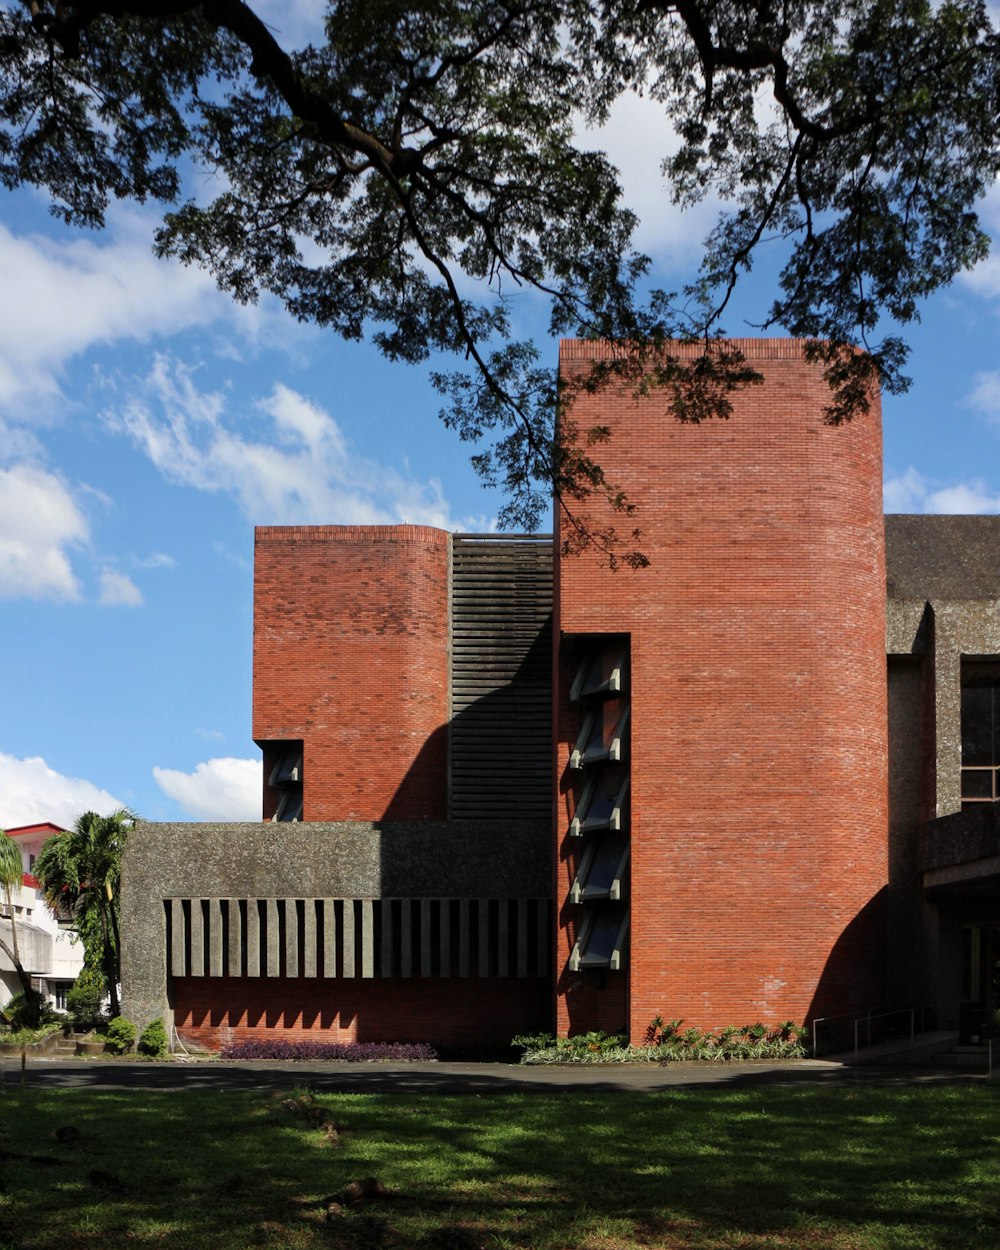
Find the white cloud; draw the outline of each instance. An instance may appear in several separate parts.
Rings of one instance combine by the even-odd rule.
[[[976,294],[987,299],[996,299],[1000,294],[1000,257],[994,247],[994,251],[971,270],[959,274],[958,280],[969,288]]]
[[[33,420],[37,418],[38,402],[60,398],[60,372],[70,359],[91,347],[127,340],[144,342],[188,328],[235,318],[248,333],[261,321],[260,309],[241,307],[217,290],[211,277],[200,269],[157,259],[151,252],[152,218],[147,214],[118,210],[101,240],[69,234],[56,241],[37,234],[18,235],[0,224],[0,288],[6,295],[0,303],[0,405],[19,421],[29,405]]]
[[[154,767],[153,776],[161,789],[195,819],[209,821],[255,821],[261,819],[262,801],[262,763],[260,759],[239,759],[230,757],[212,759],[198,764],[193,773]]]
[[[611,107],[607,121],[599,129],[580,128],[578,143],[605,151],[620,173],[625,203],[640,218],[635,241],[639,249],[650,254],[660,263],[671,263],[690,268],[692,259],[700,258],[703,242],[719,216],[720,202],[710,194],[695,206],[682,210],[672,202],[671,189],[662,172],[663,161],[679,149],[680,141],[662,103],[650,97],[629,93],[618,98]]]
[[[80,589],[65,548],[88,540],[88,526],[64,483],[53,474],[28,465],[18,465],[8,470],[0,470],[0,598],[36,598],[79,599]]]
[[[993,423],[1000,423],[1000,371],[982,371],[975,374],[973,388],[967,397],[967,401],[972,407],[981,412]]]
[[[1000,495],[981,479],[945,484],[929,480],[911,466],[904,473],[886,478],[884,485],[884,510],[889,513],[900,512],[934,514],[1000,514]]]
[[[176,567],[176,559],[172,556],[168,554],[160,552],[155,552],[146,557],[135,557],[133,562],[138,567],[142,569],[172,568]]]
[[[95,811],[103,815],[124,806],[108,792],[86,780],[64,776],[49,767],[42,757],[19,758],[0,752],[0,827],[9,828],[46,821],[68,827],[85,811]]]
[[[100,575],[100,603],[107,606],[141,606],[144,602],[144,597],[139,589],[128,576],[114,570],[103,570]]]
[[[380,524],[406,522],[456,529],[439,481],[423,482],[355,454],[334,417],[280,382],[252,411],[231,420],[223,392],[199,391],[189,368],[159,355],[149,376],[130,387],[132,397],[106,418],[110,427],[126,434],[170,481],[202,491],[229,493],[252,523]]]

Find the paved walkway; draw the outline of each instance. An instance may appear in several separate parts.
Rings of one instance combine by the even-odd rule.
[[[416,1094],[420,1093],[595,1092],[652,1092],[677,1088],[821,1085],[832,1086],[938,1084],[985,1082],[985,1075],[943,1070],[857,1066],[821,1060],[728,1064],[681,1063],[664,1065],[544,1065],[524,1067],[510,1064],[464,1063],[353,1064],[340,1062],[280,1061],[233,1062],[188,1060],[153,1062],[93,1059],[89,1060],[29,1058],[23,1073],[18,1058],[0,1059],[0,1084],[12,1089],[22,1086],[52,1088],[62,1087],[172,1089],[263,1089],[307,1086],[328,1092]]]

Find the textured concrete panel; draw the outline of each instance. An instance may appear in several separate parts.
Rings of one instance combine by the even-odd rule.
[[[899,600],[890,598],[887,603],[886,638],[886,650],[888,655],[898,655],[921,654],[927,651],[929,644],[928,636],[930,619],[929,610],[925,599]]]
[[[921,829],[919,851],[919,869],[925,873],[937,869],[990,859],[1000,855],[1000,804],[982,804],[970,810],[961,811],[929,822]]]
[[[547,821],[443,821],[377,824],[373,822],[200,824],[141,824],[130,835],[123,868],[122,901],[123,955],[123,990],[126,1014],[141,1027],[157,1016],[172,1020],[167,994],[166,924],[163,900],[423,897],[479,897],[488,881],[490,894],[512,897],[547,897],[551,892],[550,836]],[[261,975],[257,911],[251,906],[247,929],[247,972],[250,977]],[[204,933],[200,908],[192,915],[192,972],[204,975]],[[266,948],[273,976],[280,958],[271,925],[267,925]],[[345,976],[354,975],[354,946],[345,935]],[[174,943],[184,940],[178,908],[174,922]]]
[[[958,811],[961,805],[961,661],[963,656],[1000,656],[1000,599],[971,600],[931,601],[934,618],[934,657],[936,752],[936,815],[943,816]]]
[[[885,518],[887,588],[891,599],[954,600],[1000,598],[1000,516],[946,515],[890,515]]]

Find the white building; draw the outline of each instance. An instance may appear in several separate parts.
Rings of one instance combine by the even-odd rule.
[[[32,871],[42,846],[50,837],[66,832],[60,826],[44,822],[6,830],[21,850],[23,874],[21,888],[11,892],[10,903],[16,923],[20,959],[34,986],[54,1008],[65,1010],[67,993],[83,966],[83,947],[67,917],[59,920],[44,901],[39,884]],[[21,991],[21,983],[12,961],[0,947],[0,1007]],[[6,899],[0,893],[0,936],[8,946],[12,946],[12,927]]]

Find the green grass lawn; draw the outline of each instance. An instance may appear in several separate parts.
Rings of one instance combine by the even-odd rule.
[[[168,1092],[7,1089],[0,1096],[0,1249],[11,1250],[164,1246],[174,1250],[238,1250],[243,1247],[425,1247],[429,1250],[650,1250],[761,1250],[765,1248],[993,1250],[1000,1245],[1000,1088],[981,1085],[907,1088],[710,1090],[641,1094],[544,1093],[483,1096],[327,1095],[201,1091]],[[389,1191],[345,1203],[345,1186],[375,1175]]]

